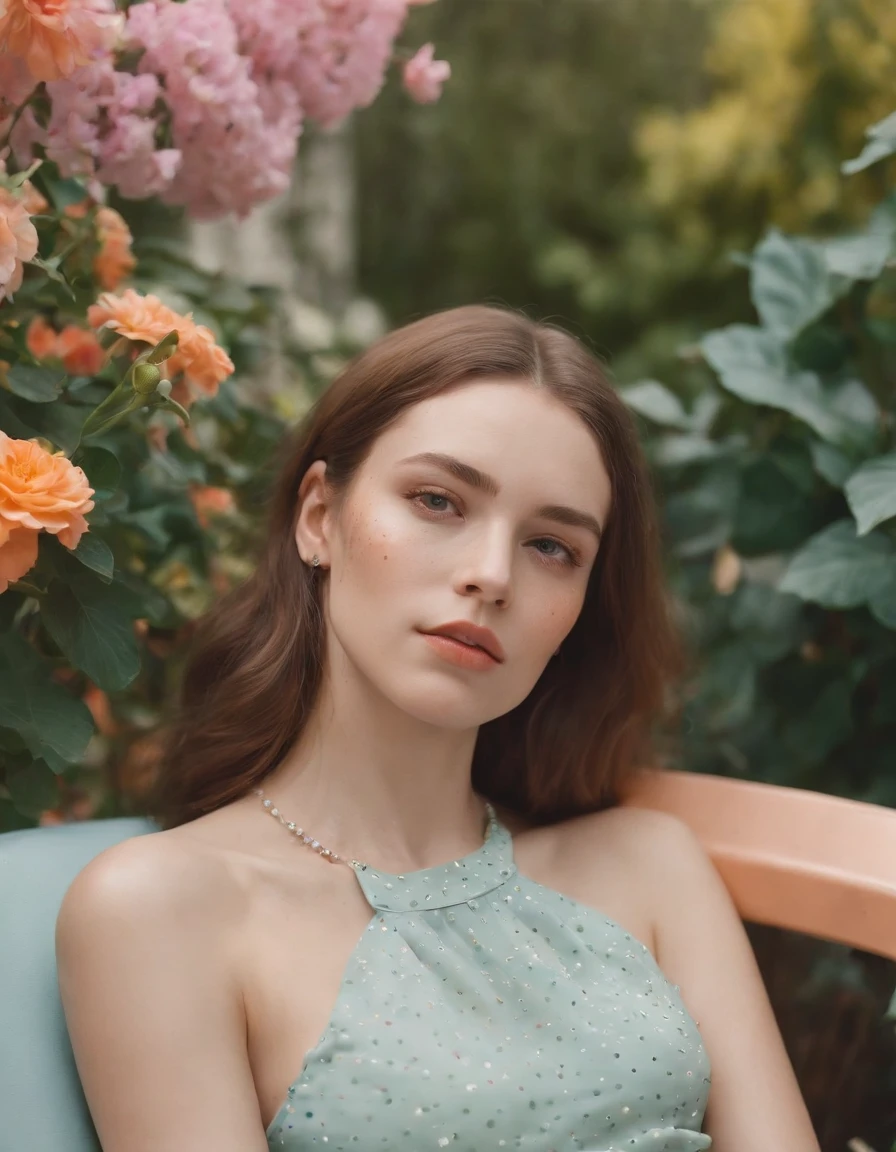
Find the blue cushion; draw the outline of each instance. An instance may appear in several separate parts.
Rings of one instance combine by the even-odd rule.
[[[104,849],[127,838],[159,830],[150,820],[136,818],[89,821],[10,832],[0,835],[0,1119],[0,1152],[99,1152],[100,1148],[81,1089],[65,1025],[56,976],[54,939],[55,924],[63,897],[77,873]]]

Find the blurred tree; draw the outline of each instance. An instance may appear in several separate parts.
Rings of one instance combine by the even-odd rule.
[[[880,195],[882,175],[875,171],[845,183],[837,165],[860,149],[864,127],[890,110],[896,95],[896,9],[890,0],[570,0],[552,4],[535,0],[457,0],[420,12],[419,30],[452,62],[453,74],[439,107],[425,111],[408,106],[396,90],[386,91],[358,131],[359,183],[367,191],[359,210],[360,270],[362,289],[383,302],[396,322],[426,311],[472,300],[495,299],[560,317],[591,337],[623,378],[668,370],[681,344],[738,315],[748,300],[728,253],[751,248],[768,224],[815,233],[856,222]]]
[[[576,267],[611,266],[633,221],[630,208],[631,189],[638,173],[632,143],[639,116],[663,100],[684,111],[710,94],[700,68],[707,14],[692,0],[607,0],[603,3],[453,0],[452,5],[420,10],[419,34],[435,41],[437,53],[451,60],[453,73],[439,105],[419,116],[393,87],[365,114],[358,135],[360,185],[367,190],[359,209],[361,288],[385,304],[396,322],[435,308],[484,299],[499,299],[578,322],[618,349],[639,334],[631,320],[642,285],[617,282],[607,304],[575,276],[554,272],[555,249],[577,245],[569,260]]]

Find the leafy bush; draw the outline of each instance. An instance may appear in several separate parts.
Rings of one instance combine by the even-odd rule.
[[[64,263],[64,275],[30,275],[5,309],[0,341],[1,509],[16,516],[34,494],[36,474],[18,478],[23,487],[12,492],[13,471],[26,457],[45,474],[54,464],[84,473],[80,495],[86,523],[74,546],[50,517],[71,505],[72,489],[55,480],[43,494],[44,530],[33,531],[37,560],[0,595],[0,831],[71,815],[108,814],[139,795],[153,768],[154,730],[176,674],[175,660],[194,620],[219,594],[246,576],[270,460],[285,430],[334,371],[358,348],[337,330],[329,348],[312,352],[293,338],[287,340],[288,390],[271,395],[262,383],[272,321],[283,322],[275,296],[200,270],[184,254],[184,245],[150,237],[135,245],[137,268],[128,291],[97,296],[91,265],[98,253],[95,205],[77,223],[78,243]],[[86,315],[103,322],[102,301],[131,299],[134,314],[145,314],[152,289],[183,310],[175,314],[159,301],[153,315],[169,321],[180,342],[119,339],[119,333],[81,327]],[[48,206],[34,219],[50,270],[67,221],[63,207],[77,188],[46,163],[32,177]],[[177,358],[201,318],[219,348],[228,347],[222,378],[201,392],[190,379],[198,364]],[[93,364],[64,364],[58,342],[70,328],[92,343]]]
[[[678,393],[651,379],[624,390],[629,405],[657,429],[648,446],[665,494],[665,515],[674,579],[692,622],[702,668],[686,703],[685,766],[794,785],[896,806],[896,448],[896,195],[889,194],[857,233],[825,239],[790,236],[771,228],[748,257],[736,257],[748,272],[757,324],[734,324],[705,334],[696,347],[682,349],[683,371]],[[883,158],[896,148],[891,118],[872,128],[863,158],[843,166],[849,172]]]
[[[242,217],[289,186],[303,123],[332,126],[377,98],[391,60],[401,61],[404,87],[421,104],[436,100],[451,68],[433,57],[433,46],[395,54],[394,42],[416,0],[322,6],[307,37],[305,7],[286,0],[221,4],[216,0],[79,0],[49,8],[12,0],[0,8],[0,748],[0,830],[119,811],[151,780],[156,752],[153,733],[176,674],[175,660],[195,618],[248,570],[274,448],[316,390],[359,346],[341,330],[314,351],[303,339],[295,305],[287,309],[275,293],[205,272],[189,260],[182,242],[144,236],[134,247],[126,221],[109,203],[109,191],[179,220]],[[270,365],[286,386],[275,394],[262,379]],[[272,366],[271,328],[287,358]]]

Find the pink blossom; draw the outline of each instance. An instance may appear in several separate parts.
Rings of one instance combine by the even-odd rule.
[[[369,106],[381,90],[392,53],[392,45],[407,17],[408,0],[227,0],[245,50],[262,70],[267,69],[294,85],[306,115],[326,127],[340,122],[355,108]]]
[[[128,46],[144,50],[137,70],[159,76],[164,84],[164,97],[171,112],[171,138],[183,157],[170,186],[161,193],[164,202],[185,204],[195,219],[213,219],[232,211],[243,218],[254,205],[283,191],[288,186],[302,123],[302,111],[294,88],[281,79],[259,76],[251,58],[241,54],[236,29],[227,7],[218,0],[187,0],[186,4],[166,0],[148,0],[130,9],[127,30]]]
[[[46,90],[51,98],[51,114],[43,142],[49,159],[56,161],[65,176],[78,175],[97,180],[106,185],[116,185],[124,196],[138,198],[160,193],[168,187],[180,161],[180,152],[175,149],[156,149],[156,135],[160,125],[154,109],[161,90],[156,76],[136,76],[115,70],[112,61],[108,59],[77,70],[70,78],[49,83]]]
[[[38,236],[25,204],[7,189],[0,187],[0,296],[12,301],[14,293],[21,287],[24,272],[23,263],[33,259],[38,249]]]
[[[129,7],[120,45],[126,54],[118,63],[96,43],[88,61],[46,84],[52,112],[45,127],[27,107],[14,127],[9,144],[19,165],[27,165],[41,146],[64,174],[82,176],[95,197],[102,198],[102,185],[114,185],[126,197],[157,195],[166,203],[184,205],[195,219],[214,219],[231,212],[243,217],[257,204],[284,191],[289,183],[305,115],[328,127],[339,122],[355,108],[369,106],[382,87],[394,40],[403,27],[409,7],[431,0],[145,0]],[[430,44],[405,66],[405,84],[416,100],[435,100],[451,69],[447,63],[433,60]],[[0,128],[34,86],[20,62],[0,53]],[[52,0],[59,12],[103,14],[114,0]],[[10,5],[31,12],[49,0],[0,0],[0,20]]]
[[[403,85],[414,100],[420,103],[429,103],[438,100],[441,95],[442,84],[450,78],[452,68],[448,62],[433,60],[434,46],[431,42],[419,49],[413,57],[405,63],[403,70]]]

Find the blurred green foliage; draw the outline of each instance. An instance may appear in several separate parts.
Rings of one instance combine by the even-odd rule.
[[[815,234],[858,225],[883,193],[883,173],[873,169],[847,182],[840,174],[840,161],[859,151],[865,127],[896,107],[896,10],[890,0],[455,0],[419,10],[418,29],[453,66],[440,103],[415,109],[394,85],[356,123],[362,289],[386,306],[394,322],[471,300],[497,300],[560,318],[611,359],[621,380],[665,372],[674,364],[679,346],[743,313],[749,301],[729,254],[750,249],[769,226]]]

